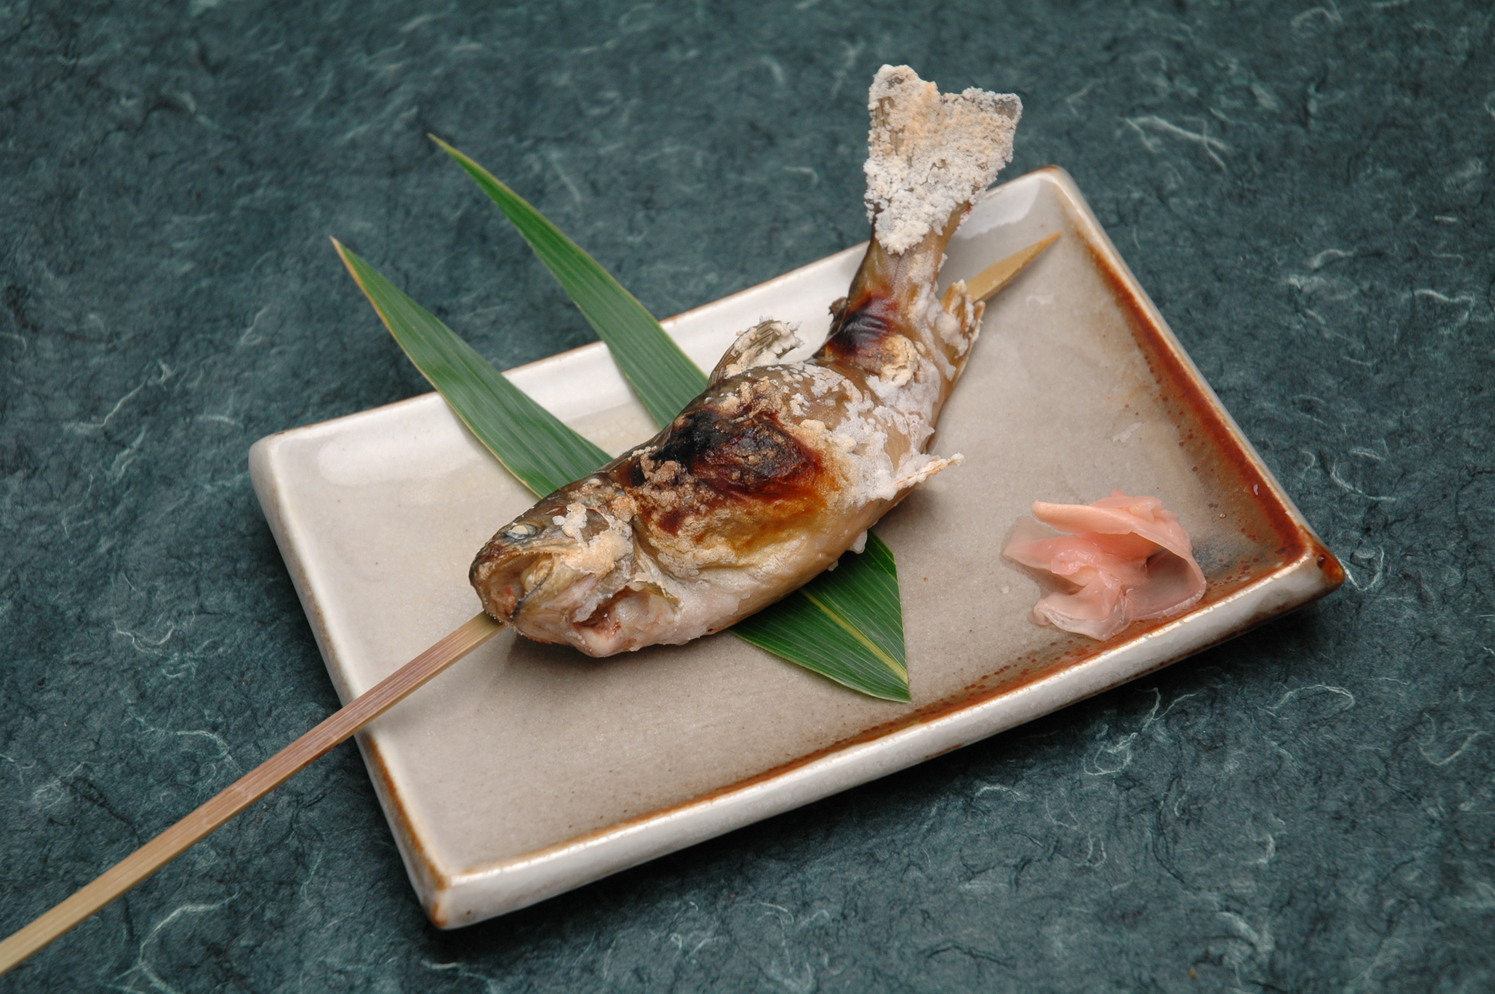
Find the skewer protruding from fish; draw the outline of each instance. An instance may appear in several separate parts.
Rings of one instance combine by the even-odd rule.
[[[970,353],[984,308],[957,282],[940,298],[936,286],[949,238],[1011,154],[1011,139],[1022,107],[1017,97],[972,90],[945,96],[906,67],[883,67],[871,87],[867,204],[874,234],[847,296],[834,304],[831,334],[819,351],[802,362],[777,361],[797,343],[791,328],[770,320],[743,334],[714,369],[708,387],[663,432],[594,473],[554,492],[495,535],[472,564],[471,579],[488,614],[536,640],[568,644],[600,657],[653,644],[679,644],[722,629],[784,596],[830,566],[913,487],[954,462],[928,452],[939,413]]]

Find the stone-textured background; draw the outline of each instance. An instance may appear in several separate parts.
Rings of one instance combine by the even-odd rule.
[[[1495,636],[1491,166],[1495,142],[1495,25],[1480,0],[929,4],[805,0],[731,14],[726,4],[182,1],[158,4],[0,2],[0,932],[10,932],[310,725],[337,703],[247,481],[245,450],[256,437],[423,391],[337,263],[326,237],[342,237],[506,366],[583,343],[588,333],[521,244],[425,134],[447,136],[507,179],[606,263],[659,315],[686,309],[859,241],[865,85],[881,62],[907,62],[944,86],[1016,90],[1028,104],[1011,176],[1053,162],[1067,167],[1212,384],[1350,573],[1342,591],[1312,608],[1134,684],[982,744],[491,923],[440,934],[420,916],[355,750],[343,748],[9,977],[4,991],[904,991],[1489,990],[1495,987]]]

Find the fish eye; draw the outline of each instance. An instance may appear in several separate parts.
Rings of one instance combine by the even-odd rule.
[[[509,540],[523,540],[535,537],[540,532],[540,528],[532,523],[519,521],[513,523],[502,533],[502,537]]]

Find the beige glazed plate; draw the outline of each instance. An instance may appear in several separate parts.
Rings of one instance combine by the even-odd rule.
[[[945,410],[934,450],[967,457],[914,494],[877,528],[898,557],[914,703],[905,706],[867,699],[765,654],[730,635],[599,661],[503,633],[367,728],[358,741],[415,888],[435,924],[449,928],[505,913],[641,862],[916,763],[1037,717],[1177,660],[1331,591],[1344,576],[1215,398],[1128,270],[1065,172],[1048,168],[993,189],[963,226],[950,250],[947,277],[961,279],[1057,230],[1064,236],[989,305],[977,351]],[[254,483],[340,696],[347,702],[478,611],[465,571],[477,548],[533,499],[468,435],[435,394],[261,439],[249,454]],[[1190,531],[1210,586],[1201,604],[1179,619],[1133,626],[1104,644],[1033,625],[1028,611],[1040,592],[1031,577],[999,556],[1009,529],[1034,500],[1090,502],[1114,490],[1160,496]],[[824,336],[830,302],[844,293],[863,251],[856,247],[664,323],[691,356],[708,370],[739,331],[768,316],[799,323],[806,341]],[[654,433],[600,344],[512,371],[514,382],[602,447],[616,453]]]

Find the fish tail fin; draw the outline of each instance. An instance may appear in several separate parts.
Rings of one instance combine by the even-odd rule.
[[[1013,135],[1023,107],[1015,94],[998,94],[971,88],[957,94],[941,94],[934,83],[924,81],[908,66],[883,66],[875,76],[869,94],[869,155],[865,168],[867,179],[866,204],[876,240],[888,254],[902,254],[934,234],[946,238],[1011,158]]]

